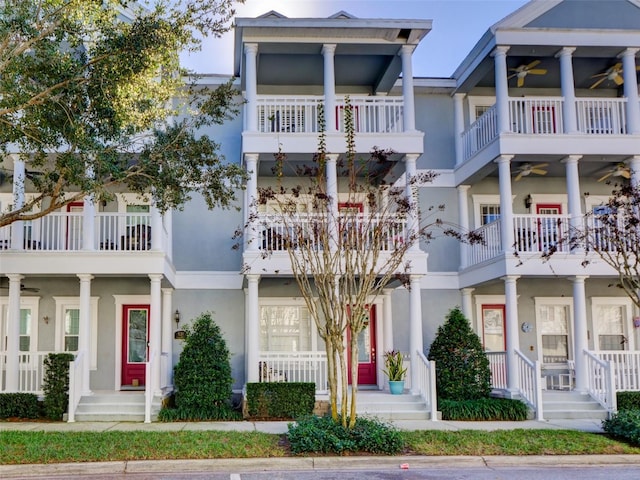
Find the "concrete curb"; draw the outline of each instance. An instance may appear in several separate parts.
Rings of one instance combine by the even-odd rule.
[[[57,475],[116,475],[136,473],[143,474],[210,471],[235,473],[286,470],[291,471],[345,469],[369,470],[373,468],[389,470],[398,469],[405,463],[409,469],[454,467],[461,468],[479,468],[557,466],[585,466],[640,465],[640,455],[568,455],[566,456],[405,456],[389,457],[367,456],[345,457],[298,457],[276,458],[226,459],[139,461],[129,461],[84,463],[9,465],[0,465],[0,478],[52,476]]]

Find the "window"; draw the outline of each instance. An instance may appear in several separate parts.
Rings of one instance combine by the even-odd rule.
[[[56,351],[77,352],[80,347],[81,326],[80,321],[80,301],[79,297],[58,297],[54,297],[56,304],[56,314],[55,347]],[[91,297],[91,309],[90,314],[91,318],[90,361],[90,368],[93,370],[97,369],[98,327],[98,301],[99,297]]]
[[[566,363],[570,358],[569,313],[569,306],[560,301],[557,303],[546,302],[537,306],[537,317],[538,327],[540,331],[540,339],[543,363]]]
[[[304,306],[300,305],[263,305],[261,308],[260,325],[261,329],[260,348],[264,351],[291,352],[308,351],[312,349],[311,340],[311,320],[308,309]]]
[[[31,309],[20,309],[20,315],[19,350],[26,352],[30,351],[31,329]]]
[[[632,309],[632,304],[630,300],[626,298],[616,297],[593,297],[592,302],[593,328],[595,333],[594,343],[594,347],[599,350],[610,351],[620,351],[633,349],[633,335],[628,334],[630,327],[630,321]]]
[[[500,204],[481,204],[480,207],[481,225],[485,225],[494,222],[500,218]]]
[[[39,301],[40,297],[30,296],[22,296],[20,302],[20,316],[18,328],[19,342],[19,351],[27,352],[38,348],[38,341],[37,336],[38,332],[37,325]],[[8,318],[8,297],[0,297],[0,337],[2,340],[0,343],[0,351],[6,351],[8,340],[7,336]]]
[[[482,305],[483,346],[486,351],[505,351],[505,308],[504,303],[500,305]]]
[[[485,225],[492,223],[500,218],[500,197],[498,194],[494,195],[488,194],[475,194],[471,196],[473,204],[473,225],[475,229]]]
[[[79,324],[80,310],[76,308],[66,308],[64,315],[64,351],[73,352],[77,352],[79,343]]]
[[[491,105],[475,105],[474,108],[475,115],[475,119],[479,118],[487,112],[491,107]]]

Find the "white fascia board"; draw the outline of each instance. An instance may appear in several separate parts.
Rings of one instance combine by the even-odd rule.
[[[242,289],[243,280],[243,276],[240,271],[235,272],[221,271],[178,271],[175,275],[175,281],[174,285],[176,290],[187,289],[215,289],[238,290]]]
[[[567,45],[578,47],[583,46],[608,47],[618,46],[622,49],[633,47],[640,47],[640,31],[601,29],[546,29],[542,28],[538,29],[529,28],[525,30],[498,30],[495,34],[495,44],[508,46],[521,45],[558,46],[558,50]]]
[[[430,271],[428,274],[421,277],[420,282],[421,289],[426,290],[459,290],[460,288],[459,276],[457,272],[436,272]]]
[[[425,173],[431,172],[436,173],[436,177],[430,182],[421,182],[416,184],[417,187],[422,188],[432,188],[432,187],[449,188],[456,187],[454,171],[453,169],[420,169],[416,172],[418,176]],[[403,173],[393,185],[395,187],[405,187],[405,174]]]
[[[553,8],[559,4],[564,0],[534,0],[524,5],[499,21],[490,27],[490,31],[495,32],[499,29],[504,28],[523,28],[532,21]]]

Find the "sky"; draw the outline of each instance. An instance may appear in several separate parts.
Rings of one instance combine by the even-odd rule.
[[[237,4],[236,9],[238,17],[255,17],[274,10],[290,18],[311,17],[326,17],[343,10],[359,18],[396,18],[433,20],[432,28],[414,52],[413,61],[413,73],[415,77],[450,77],[461,62],[489,27],[525,4],[525,0],[323,0],[246,0],[245,4]],[[181,57],[184,66],[199,73],[233,74],[233,33],[230,32],[220,39],[207,39],[201,52]]]

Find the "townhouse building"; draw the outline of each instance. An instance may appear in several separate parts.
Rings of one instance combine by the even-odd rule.
[[[412,53],[438,21],[402,19],[360,19],[341,11],[328,18],[287,18],[276,12],[236,20],[234,71],[245,101],[241,117],[206,131],[220,142],[227,160],[243,163],[249,176],[245,192],[240,192],[241,211],[209,211],[198,197],[178,211],[162,214],[151,204],[122,191],[112,203],[96,204],[89,199],[34,221],[0,228],[1,323],[0,361],[3,391],[41,391],[43,356],[54,351],[78,352],[72,371],[76,381],[70,418],[87,419],[108,414],[128,418],[152,417],[150,407],[172,391],[172,369],[182,348],[176,330],[203,311],[213,311],[231,350],[235,390],[255,381],[313,381],[320,396],[326,393],[326,359],[323,346],[290,272],[289,257],[284,250],[263,256],[274,206],[254,204],[259,188],[275,185],[274,154],[282,151],[294,165],[311,161],[319,136],[318,108],[324,108],[328,176],[336,179],[330,192],[339,201],[347,189],[336,166],[345,154],[344,125],[346,96],[353,107],[357,154],[365,157],[375,147],[393,150],[385,181],[400,186],[423,171],[437,171],[438,177],[414,190],[421,211],[444,203],[444,219],[483,234],[483,244],[466,245],[441,237],[411,252],[411,289],[391,288],[372,302],[368,329],[363,333],[359,384],[373,391],[386,391],[382,357],[387,349],[406,353],[411,392],[416,394],[418,414],[434,415],[434,392],[419,381],[429,365],[422,360],[448,310],[459,305],[480,337],[490,359],[494,393],[527,401],[540,419],[574,414],[584,403],[585,416],[605,415],[615,408],[615,391],[640,389],[639,312],[621,290],[610,287],[618,275],[592,253],[557,242],[566,231],[583,223],[586,213],[596,211],[612,192],[607,180],[640,181],[640,102],[639,97],[640,1],[533,0],[490,28],[449,78],[415,78],[412,72]],[[0,209],[33,192],[16,182],[0,186]],[[265,229],[250,231],[241,249],[233,249],[233,232],[254,217]],[[26,165],[11,156],[2,165],[20,175]],[[303,196],[298,209],[301,220],[314,212]],[[214,85],[227,79],[211,74],[202,80]],[[559,249],[547,262],[541,256],[552,247]],[[366,202],[342,208],[367,209]],[[283,181],[293,183],[294,172],[288,172]]]

